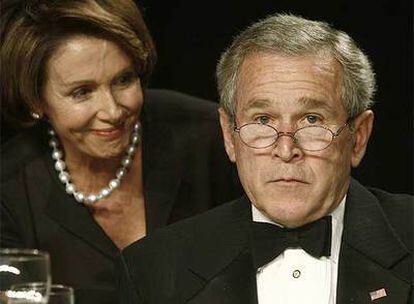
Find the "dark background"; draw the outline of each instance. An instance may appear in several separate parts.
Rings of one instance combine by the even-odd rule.
[[[352,174],[365,185],[378,187],[393,192],[413,193],[413,34],[413,0],[238,0],[205,1],[189,0],[161,1],[147,0],[136,0],[141,8],[157,46],[159,58],[150,87],[173,89],[211,100],[217,101],[214,72],[216,63],[221,53],[230,43],[233,36],[253,22],[270,14],[281,12],[288,12],[301,15],[311,19],[324,20],[351,35],[371,58],[377,75],[378,90],[375,98],[378,103],[374,106],[375,118],[374,130],[364,161]],[[1,138],[3,143],[14,132],[2,121]]]
[[[372,60],[377,75],[378,89],[375,99],[378,103],[374,106],[375,118],[375,126],[365,159],[358,169],[352,175],[366,185],[378,187],[393,192],[413,193],[413,37],[412,0],[379,0],[375,1],[359,0],[324,0],[302,1],[296,0],[206,1],[186,0],[166,1],[138,0],[150,30],[156,43],[159,57],[158,62],[150,87],[173,89],[208,99],[217,101],[214,71],[221,52],[229,45],[233,36],[253,22],[270,14],[280,12],[289,12],[313,19],[324,20],[351,35]]]

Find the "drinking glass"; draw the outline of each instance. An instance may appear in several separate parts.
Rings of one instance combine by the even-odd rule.
[[[73,288],[69,287],[69,286],[53,284],[50,289],[49,299],[48,304],[74,304],[74,293]]]
[[[51,281],[50,270],[50,261],[48,253],[34,249],[0,249],[0,303],[14,304],[27,303],[47,303],[49,294]],[[27,289],[22,287],[26,285]]]
[[[37,302],[36,297],[36,293],[42,294],[46,292],[48,288],[46,284],[42,283],[28,283],[24,284],[19,284],[11,286],[10,290],[16,294],[24,295],[24,300],[23,297],[10,300],[10,298],[8,303],[18,304],[23,303],[36,303],[59,304],[74,304],[74,293],[73,288],[64,285],[52,284],[49,289],[49,294],[47,302]]]

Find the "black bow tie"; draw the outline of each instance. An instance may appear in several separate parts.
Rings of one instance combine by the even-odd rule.
[[[286,248],[301,248],[314,257],[330,256],[331,244],[331,217],[327,216],[304,226],[292,229],[284,228],[269,223],[253,222],[252,233],[252,249],[253,261],[256,269],[265,265],[282,253]]]

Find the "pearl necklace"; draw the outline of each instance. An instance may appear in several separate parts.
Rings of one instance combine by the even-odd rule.
[[[109,182],[108,186],[99,191],[98,194],[92,194],[86,195],[76,189],[76,187],[71,180],[71,177],[69,173],[66,169],[66,163],[62,160],[63,152],[59,148],[59,142],[53,129],[50,129],[48,132],[51,138],[49,141],[49,146],[53,149],[52,154],[52,158],[55,160],[54,167],[58,173],[59,179],[65,186],[66,191],[69,195],[73,195],[77,202],[89,205],[93,204],[99,200],[109,196],[114,190],[120,186],[122,178],[126,175],[129,167],[132,163],[132,159],[135,154],[137,147],[140,142],[140,125],[138,122],[134,125],[129,145],[126,151],[126,156],[122,159],[120,168],[116,172],[116,177]]]

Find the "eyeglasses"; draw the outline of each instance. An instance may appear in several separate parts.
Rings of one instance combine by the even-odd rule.
[[[292,138],[294,143],[302,149],[308,151],[320,151],[329,147],[334,138],[338,137],[340,134],[349,123],[349,118],[346,123],[343,125],[335,132],[324,126],[320,126],[312,125],[303,127],[298,129],[293,132],[280,132],[272,126],[260,123],[250,123],[234,128],[234,131],[238,133],[242,142],[248,146],[255,149],[263,149],[271,146],[276,143],[281,136],[287,136]]]

